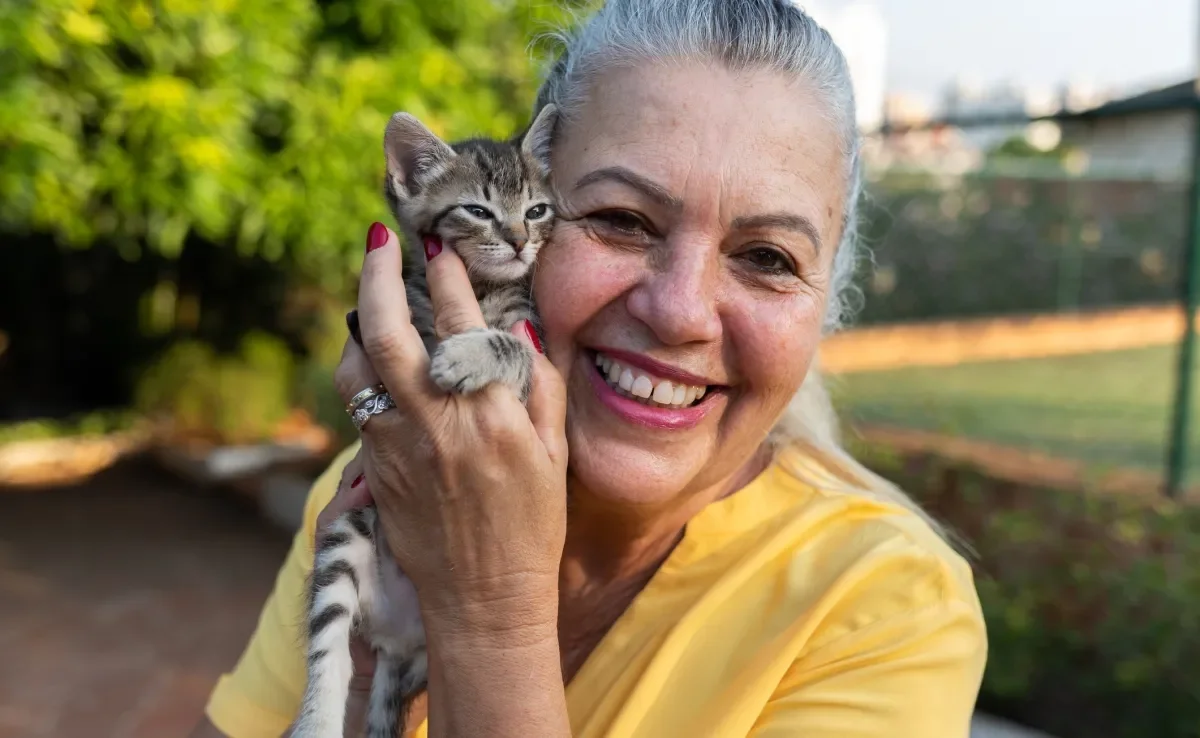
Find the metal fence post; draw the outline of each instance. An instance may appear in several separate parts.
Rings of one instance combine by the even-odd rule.
[[[1179,346],[1174,404],[1171,429],[1166,486],[1167,496],[1174,498],[1182,493],[1188,468],[1188,446],[1190,438],[1196,345],[1196,313],[1200,305],[1200,73],[1194,81],[1192,106],[1193,126],[1192,176],[1189,212],[1188,246],[1185,251],[1181,301],[1185,317],[1184,321],[1185,331]],[[1200,42],[1196,52],[1200,60]]]
[[[1081,212],[1083,208],[1080,184],[1083,180],[1080,173],[1070,168],[1064,179],[1067,188],[1065,200],[1066,214],[1064,226],[1065,240],[1059,255],[1057,281],[1057,306],[1059,312],[1073,312],[1079,310],[1082,296],[1084,251],[1082,237],[1083,218]]]

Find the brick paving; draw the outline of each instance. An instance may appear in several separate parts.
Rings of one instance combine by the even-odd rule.
[[[148,466],[131,462],[108,470],[84,485],[32,492],[0,490],[0,738],[170,738],[189,734],[217,677],[235,661],[252,628],[288,544],[288,537],[261,520],[251,506],[218,491],[194,489]]]

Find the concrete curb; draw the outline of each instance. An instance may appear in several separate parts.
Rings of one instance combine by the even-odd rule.
[[[982,714],[977,713],[972,719],[970,734],[970,738],[1053,738],[1048,735],[1010,722]]]

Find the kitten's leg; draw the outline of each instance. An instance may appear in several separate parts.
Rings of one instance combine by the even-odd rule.
[[[421,647],[406,664],[401,665],[400,680],[397,685],[398,694],[400,694],[400,718],[402,722],[408,720],[408,706],[412,706],[413,698],[420,694],[430,683],[430,664],[425,653],[425,648]]]
[[[380,656],[373,685],[371,713],[380,715],[373,724],[386,725],[402,725],[411,701],[426,685],[427,667],[425,634],[415,586],[402,572],[382,540],[382,534],[376,531],[380,549],[378,556],[380,576],[377,597],[364,603],[366,617],[371,624],[373,642]],[[380,684],[381,677],[389,683],[385,686]],[[386,659],[386,671],[382,670]]]
[[[427,658],[425,649],[421,648],[408,662],[403,662],[395,655],[379,652],[370,698],[367,738],[394,738],[399,730],[404,727],[407,715],[407,709],[412,699],[427,687]]]
[[[400,722],[403,711],[403,696],[399,688],[399,684],[402,673],[402,667],[394,655],[379,651],[369,701],[367,732],[368,738],[395,738],[400,728]]]
[[[342,738],[344,729],[346,705],[352,673],[350,638],[361,617],[363,599],[372,597],[378,577],[378,566],[372,534],[376,512],[370,507],[349,511],[334,521],[320,539],[310,585],[308,671],[308,681],[298,720],[292,734],[293,738]]]
[[[443,339],[431,359],[430,374],[435,383],[445,391],[465,394],[475,392],[494,382],[502,383],[512,388],[523,402],[527,399],[532,379],[533,356],[530,346],[513,334],[493,329],[475,329]]]
[[[403,667],[398,686],[400,694],[403,695],[403,705],[406,707],[414,697],[427,688],[428,680],[427,650],[422,646]]]

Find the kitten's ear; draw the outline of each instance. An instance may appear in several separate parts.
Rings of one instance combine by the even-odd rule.
[[[524,136],[521,143],[522,151],[541,164],[545,171],[550,171],[550,153],[553,136],[559,118],[557,107],[553,104],[549,104],[543,107]]]
[[[443,168],[449,160],[456,156],[454,150],[412,115],[401,112],[393,115],[386,128],[384,144],[389,182],[398,195],[414,195],[419,191],[423,183]]]

